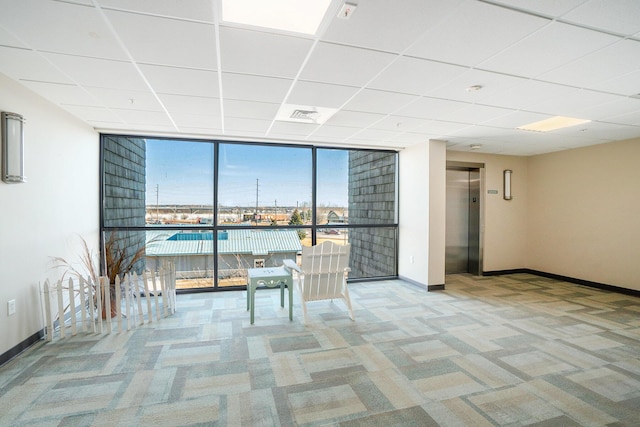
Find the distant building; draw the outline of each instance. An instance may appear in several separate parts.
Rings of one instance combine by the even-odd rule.
[[[327,215],[327,223],[332,224],[344,224],[348,223],[348,219],[349,218],[344,215],[340,216],[335,211],[331,210]]]
[[[296,255],[303,249],[296,230],[229,230],[218,232],[219,278],[243,276],[246,268],[280,266],[284,259],[296,260]],[[176,273],[179,278],[190,278],[213,277],[213,232],[209,231],[147,231],[146,258],[147,268],[154,271],[165,261],[170,260],[174,262],[176,267]]]

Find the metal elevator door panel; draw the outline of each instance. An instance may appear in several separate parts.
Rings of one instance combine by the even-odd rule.
[[[446,174],[446,239],[445,274],[462,273],[470,273],[476,275],[480,275],[480,169],[447,169]]]

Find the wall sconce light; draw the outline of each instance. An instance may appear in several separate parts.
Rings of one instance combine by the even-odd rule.
[[[511,184],[512,170],[504,170],[503,173],[503,198],[506,200],[511,200],[512,198],[512,189]]]
[[[7,183],[21,183],[26,182],[26,178],[24,174],[24,118],[18,114],[7,112],[1,112],[1,121],[2,163],[2,180]]]

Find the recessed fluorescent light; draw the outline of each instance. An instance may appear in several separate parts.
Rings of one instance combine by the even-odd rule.
[[[556,116],[551,118],[529,124],[518,127],[516,129],[542,132],[546,132],[564,128],[590,122],[592,120],[588,120],[575,118],[559,116]]]
[[[332,1],[330,0],[228,0],[222,0],[222,20],[227,22],[280,30],[314,35],[322,21]]]

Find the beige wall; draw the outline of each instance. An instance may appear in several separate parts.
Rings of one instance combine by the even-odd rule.
[[[528,192],[527,186],[528,178],[528,157],[493,155],[465,152],[447,151],[447,161],[458,161],[476,163],[484,163],[485,167],[484,176],[484,185],[481,189],[482,216],[481,234],[483,249],[483,271],[494,271],[525,268],[527,259],[527,244]],[[506,168],[512,170],[512,200],[503,200],[503,172]],[[497,190],[499,194],[488,194],[488,190]]]
[[[51,256],[61,256],[70,259],[75,258],[79,252],[77,235],[82,235],[97,248],[98,232],[98,162],[99,138],[95,131],[0,73],[0,110],[22,114],[25,118],[25,169],[28,182],[21,184],[7,184],[0,182],[0,355],[13,348],[43,328],[38,284],[46,277],[56,277],[57,273],[51,270]],[[16,314],[8,316],[7,301],[16,300]]]
[[[635,139],[542,155],[529,158],[529,180],[528,259],[527,268],[610,285],[640,290],[640,165],[640,139]]]
[[[446,239],[446,228],[444,227],[446,215],[446,142],[442,141],[429,141],[429,229],[428,240],[429,244],[428,273],[428,286],[441,286],[445,284],[445,261]]]

